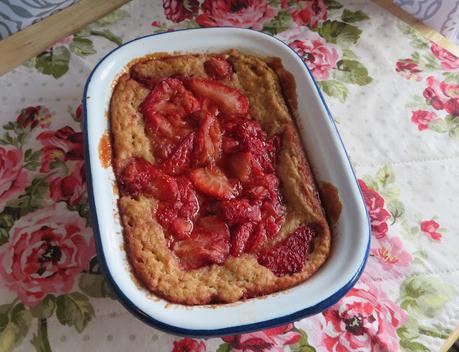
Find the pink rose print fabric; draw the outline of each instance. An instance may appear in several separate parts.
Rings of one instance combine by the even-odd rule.
[[[387,221],[390,217],[390,213],[384,208],[384,200],[379,193],[369,188],[368,188],[364,181],[360,180],[359,179],[359,183],[367,209],[370,218],[372,234],[378,239],[383,238],[386,234],[388,230],[388,226]]]
[[[169,20],[176,23],[184,21],[184,20],[192,18],[193,14],[197,12],[199,5],[198,0],[190,0],[186,1],[182,0],[164,0],[163,5],[166,17]]]
[[[458,304],[457,243],[453,204],[459,189],[455,178],[459,135],[459,58],[444,48],[421,36],[371,1],[325,0],[133,0],[129,4],[55,43],[51,47],[0,78],[0,149],[0,350],[66,351],[77,345],[86,351],[141,350],[180,352],[324,352],[332,351],[411,352],[439,350],[458,323],[453,310]],[[121,44],[141,36],[191,28],[229,26],[261,31],[282,40],[299,55],[314,77],[332,114],[356,172],[370,220],[371,246],[365,270],[355,286],[336,303],[321,313],[278,327],[238,335],[209,338],[177,337],[144,325],[120,306],[103,274],[95,252],[87,195],[82,126],[84,115],[80,97],[85,81],[98,60]]]
[[[441,66],[441,68],[445,70],[452,71],[459,69],[459,58],[454,55],[447,50],[442,48],[438,45],[436,43],[432,43],[431,47],[431,51],[440,62]]]
[[[310,1],[299,1],[300,7],[302,8],[292,11],[291,15],[296,24],[303,26],[305,25],[311,28],[315,28],[321,22],[325,21],[328,17],[328,13],[327,8],[322,0],[312,0]]]
[[[398,275],[406,271],[412,262],[412,258],[409,252],[405,250],[403,242],[397,235],[393,237],[384,237],[378,240],[375,240],[370,253],[376,260],[375,265],[369,266],[368,271],[372,273],[372,276],[377,276],[377,274],[381,269],[388,272]]]
[[[402,75],[406,78],[410,80],[420,81],[422,80],[422,76],[418,74],[422,72],[422,71],[419,67],[417,63],[416,63],[410,58],[406,59],[400,60],[396,63],[396,72],[400,73]]]
[[[417,125],[419,131],[421,131],[425,130],[429,128],[429,123],[438,119],[438,118],[435,112],[431,112],[423,110],[417,110],[412,112],[411,121]]]
[[[285,347],[296,343],[300,340],[301,336],[298,332],[292,330],[294,324],[287,324],[287,325],[279,327],[251,333],[227,337],[223,337],[223,340],[228,343],[234,352],[242,352],[252,350],[252,351],[267,352],[283,352]]]
[[[421,222],[420,227],[421,231],[427,236],[436,241],[441,241],[442,235],[441,233],[437,232],[440,226],[439,223],[434,220],[425,220]]]
[[[172,352],[206,352],[206,346],[204,342],[189,338],[184,338],[178,341],[174,341]]]
[[[231,0],[227,1],[221,0],[205,0],[202,6],[203,13],[196,18],[196,22],[203,27],[230,26],[245,28],[250,28],[258,30],[262,28],[263,23],[274,17],[278,12],[270,6],[266,0]]]
[[[362,276],[358,283],[343,299],[323,313],[310,318],[316,331],[322,332],[312,338],[315,340],[313,344],[318,352],[341,351],[398,351],[400,347],[396,329],[403,325],[407,318],[405,312],[399,307],[378,287],[367,276]]]
[[[338,47],[333,44],[327,43],[324,39],[314,32],[307,30],[296,30],[282,34],[282,39],[284,40],[301,56],[316,80],[326,80],[329,78],[331,70],[336,67],[337,63],[341,56]]]
[[[20,150],[12,148],[4,148],[0,145],[0,213],[4,209],[8,200],[23,192],[30,182],[30,175],[28,171],[24,169],[22,152]]]
[[[49,293],[65,293],[72,290],[77,274],[88,267],[89,262],[95,252],[94,244],[89,231],[82,218],[70,215],[61,202],[46,208],[40,209],[25,216],[13,226],[10,232],[11,240],[0,248],[0,275],[6,286],[17,294],[18,298],[27,306],[34,307]]]

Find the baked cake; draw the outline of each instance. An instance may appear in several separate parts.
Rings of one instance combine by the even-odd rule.
[[[110,118],[113,152],[113,163],[120,195],[118,203],[129,261],[138,280],[151,291],[169,301],[189,305],[233,302],[282,290],[302,282],[319,269],[329,256],[331,236],[314,180],[292,117],[296,108],[293,76],[283,69],[279,59],[259,58],[233,50],[223,54],[159,54],[136,60],[118,80],[111,99]]]

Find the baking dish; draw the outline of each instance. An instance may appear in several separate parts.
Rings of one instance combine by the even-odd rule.
[[[369,223],[364,204],[354,173],[336,127],[320,92],[305,64],[294,51],[278,39],[253,30],[234,28],[207,28],[184,30],[153,35],[135,39],[112,51],[99,62],[87,80],[83,100],[85,117],[84,121],[85,151],[88,189],[92,219],[99,260],[107,277],[119,299],[127,309],[145,322],[155,327],[174,334],[205,337],[237,334],[284,324],[322,311],[336,302],[352,287],[362,272],[368,255],[370,240]],[[298,128],[316,179],[334,185],[338,190],[344,208],[335,227],[331,254],[325,265],[312,277],[300,285],[278,293],[231,304],[188,306],[170,303],[155,296],[137,284],[133,278],[123,245],[123,239],[116,201],[118,196],[113,186],[115,178],[111,167],[105,168],[99,157],[99,142],[110,128],[107,115],[114,82],[131,60],[157,52],[222,52],[232,48],[258,56],[273,56],[281,58],[284,67],[295,76],[298,99]]]

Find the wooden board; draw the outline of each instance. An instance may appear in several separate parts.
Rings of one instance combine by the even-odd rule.
[[[81,29],[119,7],[128,2],[130,0],[81,0],[61,11],[6,38],[0,42],[0,76],[6,73],[27,60],[39,54],[48,48],[60,39]]]

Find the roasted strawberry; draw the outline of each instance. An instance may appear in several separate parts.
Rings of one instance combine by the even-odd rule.
[[[285,219],[285,208],[279,200],[275,199],[271,201],[265,201],[262,206],[261,210],[262,214],[262,222],[265,228],[268,238],[272,238],[277,235]]]
[[[190,174],[190,178],[197,190],[209,196],[222,200],[229,200],[234,198],[238,194],[237,187],[231,183],[222,171],[216,165],[211,165],[204,168],[198,168],[194,170]]]
[[[209,216],[200,218],[195,227],[189,239],[176,243],[174,251],[179,259],[180,263],[185,270],[191,270],[199,268],[205,265],[214,264],[221,264],[225,261],[229,254],[230,248],[230,233],[227,225],[216,217]]]
[[[275,174],[262,174],[256,177],[255,177],[250,180],[250,185],[247,185],[244,190],[244,194],[254,201],[263,201],[266,199],[271,199],[269,200],[277,199],[279,194],[279,180]]]
[[[157,222],[165,229],[169,229],[170,225],[177,217],[177,213],[176,209],[174,209],[173,205],[166,203],[160,203],[155,213]]]
[[[169,176],[154,166],[143,158],[134,158],[127,164],[121,173],[120,177],[122,186],[126,189],[128,193],[136,195],[141,194],[151,195],[161,200],[172,200],[176,199],[178,192],[177,184],[174,178]]]
[[[179,196],[176,201],[174,205],[175,208],[180,217],[190,219],[194,217],[198,214],[199,208],[199,204],[195,188],[194,188],[192,183],[186,177],[182,176],[177,179],[178,190]]]
[[[237,227],[233,234],[231,244],[232,244],[231,251],[231,255],[237,257],[241,255],[244,251],[247,243],[254,229],[256,224],[251,222],[246,222],[248,223],[241,224]]]
[[[157,135],[160,137],[165,137],[171,139],[173,139],[175,135],[175,131],[174,127],[167,118],[163,115],[152,112],[144,115],[145,124],[147,132],[152,137]]]
[[[251,176],[252,170],[252,160],[253,158],[251,152],[241,152],[230,155],[226,162],[226,168],[230,176],[238,179],[243,183],[249,180]]]
[[[258,251],[261,247],[267,240],[268,239],[264,225],[262,223],[258,223],[255,227],[251,235],[248,240],[245,248],[246,252],[250,252],[253,253]]]
[[[177,240],[184,240],[190,237],[191,232],[192,234],[193,228],[193,223],[191,220],[183,218],[178,217],[171,222],[170,227],[172,232],[174,236]]]
[[[198,130],[195,142],[193,154],[193,161],[196,166],[204,166],[208,164],[213,163],[220,158],[221,152],[222,137],[219,123],[215,116],[207,114]]]
[[[224,154],[230,154],[238,150],[239,142],[235,139],[227,136],[223,136],[222,139],[222,150]]]
[[[247,199],[241,198],[233,199],[228,201],[224,201],[220,203],[220,207],[223,218],[230,226],[247,222],[257,222],[261,220],[261,216],[260,205],[251,205]]]
[[[309,249],[312,244],[315,234],[314,229],[310,226],[303,226],[296,230],[285,239],[272,247],[262,250],[258,255],[258,263],[268,268],[277,276],[281,276],[290,275],[301,271],[304,267]]]
[[[156,85],[141,105],[141,111],[144,115],[148,116],[152,114],[160,114],[167,117],[170,121],[174,125],[185,116],[199,110],[200,106],[199,101],[195,98],[191,92],[186,89],[180,80],[173,78],[166,78]]]
[[[186,117],[191,114],[200,109],[200,104],[190,91],[188,91],[180,80],[172,78],[167,78],[158,83],[140,106],[140,110],[143,115],[148,136],[150,137],[151,143],[155,156],[161,159],[167,158],[173,151],[180,140],[192,131],[192,126]]]
[[[199,96],[209,99],[216,103],[220,110],[227,115],[241,115],[243,116],[247,114],[249,109],[249,101],[241,92],[234,88],[229,87],[211,79],[196,78],[192,78],[187,82],[192,92]]]
[[[188,169],[190,165],[191,155],[193,149],[195,137],[195,133],[193,132],[183,139],[177,147],[175,151],[162,163],[161,167],[164,171],[170,175],[175,176],[179,175],[183,173]]]
[[[221,80],[227,78],[232,75],[233,71],[232,64],[222,57],[213,56],[208,59],[204,64],[204,68],[206,72],[210,77],[214,79]]]

